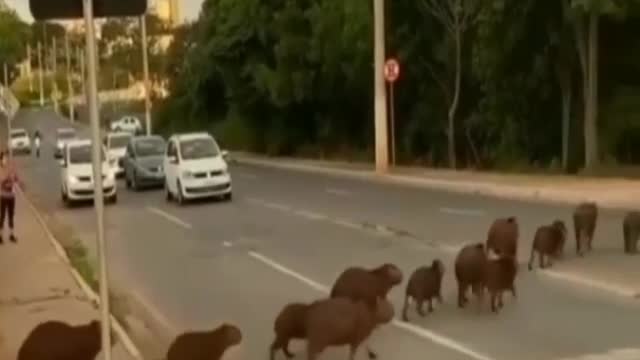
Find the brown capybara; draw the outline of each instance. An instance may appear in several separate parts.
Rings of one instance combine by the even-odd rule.
[[[598,213],[598,208],[596,202],[585,202],[578,205],[573,214],[574,227],[576,242],[576,252],[579,256],[583,256],[583,248],[586,247],[588,251],[592,251],[592,244],[594,233],[596,228]]]
[[[531,253],[528,265],[529,270],[532,270],[532,267],[536,252],[538,256],[540,268],[545,268],[544,261],[545,255],[547,258],[547,267],[552,265],[550,258],[553,257],[560,257],[563,252],[564,244],[566,240],[567,230],[564,222],[560,220],[556,220],[552,224],[539,227],[535,234],[532,246]]]
[[[428,311],[433,312],[433,306],[432,302],[433,298],[437,298],[440,304],[443,302],[441,292],[442,279],[445,271],[443,263],[438,258],[432,262],[431,266],[424,266],[420,267],[413,272],[407,284],[405,292],[405,298],[402,313],[402,317],[404,321],[408,321],[407,313],[409,300],[411,297],[415,302],[416,306],[416,310],[422,317],[426,316],[423,307],[425,299],[429,304]]]
[[[288,346],[291,339],[306,339],[306,318],[309,309],[314,303],[307,304],[301,303],[292,303],[286,305],[277,316],[274,325],[275,339],[270,348],[270,359],[274,360],[276,352],[281,349],[287,358],[292,358],[294,355],[289,351]]]
[[[505,218],[497,218],[492,224],[489,229],[486,244],[486,252],[491,251],[500,256],[509,256],[517,258],[517,253],[519,233],[519,226],[516,217],[511,217]]]
[[[640,212],[636,211],[631,212],[627,213],[623,221],[624,248],[624,252],[628,254],[638,254],[638,242],[640,239]]]
[[[75,326],[59,321],[49,321],[41,323],[34,328],[29,334],[21,346],[18,352],[17,360],[94,360],[102,349],[101,338],[101,327],[99,321],[95,320],[87,324]],[[112,335],[112,346],[115,342],[115,338]]]
[[[474,294],[482,301],[484,286],[484,271],[487,260],[487,255],[483,243],[477,243],[464,246],[459,252],[455,260],[455,274],[458,285],[458,306],[461,308],[465,306],[468,301],[466,294],[469,287],[471,287]]]
[[[240,344],[243,336],[239,328],[230,324],[224,323],[215,329],[210,331],[187,332],[180,335],[176,338],[170,346],[165,360],[217,360],[221,359],[226,350],[230,347]]]
[[[512,290],[515,288],[514,284],[517,271],[517,263],[514,258],[508,256],[495,259],[490,259],[486,262],[485,273],[485,285],[490,296],[491,311],[497,312],[498,308],[502,308],[503,304],[502,294],[506,290]]]
[[[350,351],[349,359],[354,360],[356,352],[360,345],[369,338],[374,328],[382,324],[390,322],[394,316],[394,310],[392,305],[387,299],[377,298],[374,310],[366,303],[362,301],[353,301],[347,298],[329,298],[315,303],[309,308],[306,320],[307,346],[307,360],[315,360],[320,353],[329,346],[335,346],[350,345]]]

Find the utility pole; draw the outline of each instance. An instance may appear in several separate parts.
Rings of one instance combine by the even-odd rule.
[[[374,63],[375,95],[374,105],[375,115],[375,154],[376,172],[380,174],[386,173],[389,167],[388,144],[387,106],[386,93],[386,85],[383,72],[385,57],[385,36],[384,15],[385,7],[384,0],[373,0],[374,18]]]
[[[29,85],[29,92],[32,93],[33,91],[33,86],[32,65],[32,59],[31,48],[31,44],[27,44],[27,74]]]
[[[65,46],[66,68],[67,88],[68,92],[67,96],[68,100],[68,105],[70,121],[73,123],[75,120],[75,112],[74,108],[73,99],[74,94],[72,82],[72,75],[71,60],[69,39],[68,30],[65,34]]]
[[[8,65],[5,61],[3,65],[4,79],[4,86],[7,88],[9,88],[9,82],[8,69]]]
[[[100,138],[97,75],[97,63],[95,29],[94,19],[93,0],[83,0],[84,17],[86,25],[86,42],[88,75],[89,107],[92,143],[92,160],[94,192],[94,200],[96,216],[97,243],[99,262],[99,288],[100,296],[102,352],[105,360],[111,360],[111,335],[107,269],[104,220],[104,199],[102,179],[103,174],[102,167],[102,143]]]
[[[58,97],[57,74],[57,40],[55,35],[52,40],[52,55],[53,73],[52,82],[53,80],[52,87],[52,98],[55,112],[58,113],[59,111]]]
[[[12,150],[11,146],[9,142],[11,131],[11,121],[12,121],[11,117],[8,113],[6,116],[7,126],[7,146],[8,156],[10,160],[12,157]],[[5,61],[3,65],[4,79],[4,84],[7,90],[9,90],[9,82],[8,65]]]
[[[43,66],[42,55],[42,46],[40,42],[38,42],[37,47],[38,66],[39,72],[39,79],[40,101],[40,106],[44,108],[44,80],[43,76],[44,76],[43,72],[44,72]]]
[[[151,136],[151,105],[150,96],[151,91],[149,77],[148,47],[148,43],[146,25],[146,18],[144,14],[140,18],[142,48],[143,68],[144,78],[145,100],[145,116],[146,134]]]

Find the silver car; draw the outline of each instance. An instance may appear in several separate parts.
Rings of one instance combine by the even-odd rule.
[[[126,184],[128,188],[135,190],[145,187],[154,186],[164,186],[165,176],[163,166],[163,157],[166,147],[166,142],[161,136],[137,136],[132,138],[127,146],[123,162],[124,171]]]

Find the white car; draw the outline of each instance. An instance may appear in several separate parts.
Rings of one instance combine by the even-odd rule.
[[[133,136],[131,133],[125,132],[113,132],[107,134],[104,141],[104,144],[107,150],[107,154],[111,165],[113,166],[116,176],[120,176],[124,174],[124,169],[123,162],[126,152],[127,146]]]
[[[142,127],[141,123],[139,119],[133,116],[124,116],[118,120],[111,123],[110,126],[110,130],[113,132],[122,132],[122,131],[131,133],[136,134],[142,131]]]
[[[30,138],[28,134],[25,129],[16,128],[11,130],[10,135],[10,147],[13,153],[31,153],[31,143]]]
[[[92,141],[88,140],[71,140],[67,142],[63,150],[63,155],[60,161],[61,169],[61,196],[64,203],[69,205],[75,201],[94,200],[94,187],[92,163]],[[115,174],[107,162],[103,160],[102,167],[103,174],[102,179],[103,191],[105,199],[112,203],[117,202],[117,187],[115,178]],[[103,147],[102,159],[106,159]]]
[[[163,163],[165,171],[165,187],[167,200],[176,199],[179,204],[183,204],[185,200],[209,197],[221,197],[228,201],[232,199],[232,183],[227,164],[223,157],[226,152],[221,151],[215,139],[207,133],[189,133],[172,136],[168,141]]]
[[[69,141],[77,138],[76,132],[74,128],[60,128],[56,130],[56,142],[55,146],[56,146],[54,153],[54,157],[61,158],[65,144]]]

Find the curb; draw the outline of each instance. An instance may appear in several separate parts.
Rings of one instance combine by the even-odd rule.
[[[31,201],[20,188],[17,192],[27,205],[45,232],[50,242],[60,259],[66,264],[69,271],[76,282],[88,298],[95,304],[100,304],[99,296],[91,288],[72,265],[65,251],[53,234],[46,223],[40,212]],[[111,325],[116,334],[129,354],[134,358],[138,360],[143,360],[141,353],[123,327],[113,314],[110,314]]]

